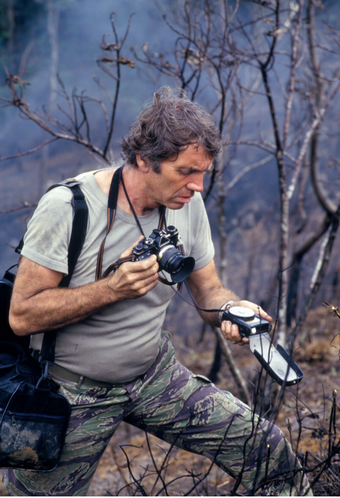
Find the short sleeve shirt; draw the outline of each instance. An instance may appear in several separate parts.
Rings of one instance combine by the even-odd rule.
[[[174,293],[173,288],[158,281],[157,286],[144,296],[138,299],[120,301],[80,322],[59,329],[56,346],[56,363],[69,370],[96,380],[113,383],[127,382],[146,372],[157,356],[161,330],[168,305]],[[71,205],[72,193],[67,187],[57,187],[43,196],[28,226],[21,255],[52,270],[67,274],[68,246],[72,229],[73,209]],[[92,171],[78,176],[89,210],[89,214],[86,238],[75,268],[69,287],[78,287],[94,282],[98,251],[106,232],[107,220],[107,197],[98,184]],[[214,248],[211,237],[209,222],[201,195],[196,193],[189,203],[179,210],[166,209],[166,225],[174,225],[178,230],[184,246],[185,255],[195,257],[195,271],[205,266],[214,258]],[[133,216],[118,208],[114,224],[106,240],[103,261],[103,270],[116,261],[124,251],[138,239],[140,232]],[[158,225],[159,217],[158,209],[138,218],[145,234],[148,237]],[[40,349],[43,334],[32,335],[31,344],[34,349]]]

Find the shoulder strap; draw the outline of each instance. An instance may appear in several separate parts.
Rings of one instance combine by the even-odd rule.
[[[67,287],[70,281],[75,268],[76,263],[81,251],[86,235],[88,215],[88,209],[84,195],[80,187],[81,182],[73,180],[67,180],[51,186],[49,190],[59,186],[65,186],[71,189],[73,194],[72,203],[74,209],[74,213],[71,236],[68,251],[68,274],[61,281],[59,285],[61,287]],[[57,332],[59,331],[56,330],[44,334],[41,352],[39,360],[41,363],[45,363],[46,367],[50,364],[54,364],[54,355]]]

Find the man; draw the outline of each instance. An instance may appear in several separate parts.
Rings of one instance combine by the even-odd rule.
[[[182,94],[178,96],[167,87],[154,94],[153,102],[144,108],[121,144],[125,161],[116,205],[112,210],[113,224],[107,221],[107,208],[112,179],[117,177],[112,169],[96,171],[78,176],[89,208],[89,217],[86,239],[68,288],[57,288],[62,276],[67,273],[67,254],[72,222],[71,194],[68,189],[57,188],[43,197],[29,225],[13,294],[10,315],[11,326],[17,335],[32,334],[31,345],[36,352],[41,346],[41,332],[57,329],[56,365],[51,368],[51,374],[61,385],[60,390],[72,404],[72,414],[61,462],[56,470],[48,474],[19,471],[7,471],[7,487],[13,494],[85,495],[102,453],[120,422],[124,420],[184,449],[205,455],[243,484],[249,493],[278,494],[302,494],[308,486],[289,444],[277,427],[258,417],[245,405],[227,392],[221,391],[206,379],[191,373],[176,361],[169,334],[161,330],[167,307],[173,294],[172,288],[160,282],[156,254],[140,261],[125,261],[112,273],[104,271],[114,262],[129,255],[144,233],[148,237],[165,212],[166,224],[178,227],[186,255],[195,258],[195,269],[186,280],[200,308],[217,310],[232,301],[260,313],[263,318],[271,320],[265,312],[253,303],[242,301],[230,290],[223,288],[216,271],[209,225],[200,193],[203,189],[203,179],[219,152],[221,144],[217,127],[212,117]],[[239,335],[237,326],[225,321],[220,326],[224,336],[233,343],[243,345],[248,341]],[[214,327],[220,325],[218,312],[200,312],[203,319]]]

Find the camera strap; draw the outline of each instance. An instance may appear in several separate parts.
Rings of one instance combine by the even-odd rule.
[[[142,235],[145,237],[143,230],[127,193],[122,174],[124,165],[115,171],[111,183],[108,197],[107,218],[107,226],[106,233],[100,247],[97,258],[96,273],[96,281],[106,277],[112,272],[116,270],[122,263],[133,260],[133,254],[124,258],[119,258],[116,262],[112,264],[103,272],[102,267],[105,243],[114,223],[116,213],[120,183],[122,183],[123,188],[131,210],[134,216],[137,225]],[[159,220],[158,229],[161,230],[166,227],[165,210],[165,206],[159,206]],[[168,281],[159,277],[160,280],[169,283]]]

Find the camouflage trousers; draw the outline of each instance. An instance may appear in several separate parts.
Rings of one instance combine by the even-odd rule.
[[[288,442],[279,428],[254,414],[249,407],[228,392],[222,391],[204,377],[192,373],[178,362],[168,333],[163,333],[158,356],[151,368],[141,377],[129,383],[105,387],[90,387],[83,384],[79,387],[73,382],[57,380],[61,385],[60,390],[72,404],[72,415],[60,464],[54,471],[45,473],[30,471],[6,470],[5,484],[10,494],[55,496],[86,495],[99,461],[110,439],[122,421],[132,424],[176,446],[191,452],[204,455],[241,483],[250,495],[302,495],[308,491],[308,483]]]

